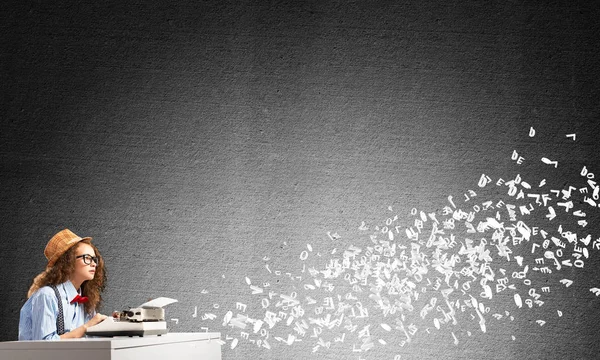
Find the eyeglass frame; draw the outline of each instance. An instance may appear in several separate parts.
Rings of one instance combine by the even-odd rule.
[[[92,256],[88,254],[83,254],[75,257],[76,259],[81,257],[85,265],[91,265],[92,260],[97,266],[99,262],[99,257],[97,256]],[[88,259],[87,261],[85,260]]]

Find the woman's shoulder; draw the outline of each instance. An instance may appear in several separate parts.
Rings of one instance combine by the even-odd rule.
[[[48,285],[46,286],[41,287],[30,297],[35,298],[56,298],[56,295],[54,290],[51,286]]]

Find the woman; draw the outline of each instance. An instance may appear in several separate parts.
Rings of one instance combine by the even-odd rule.
[[[81,238],[66,228],[53,236],[48,243],[44,251],[48,263],[45,271],[38,275],[33,281],[28,293],[28,299],[21,309],[19,328],[19,340],[56,340],[70,338],[80,338],[84,336],[87,328],[101,322],[107,316],[95,313],[102,300],[101,293],[104,288],[106,277],[103,261],[97,249],[91,242],[92,238],[88,237]]]

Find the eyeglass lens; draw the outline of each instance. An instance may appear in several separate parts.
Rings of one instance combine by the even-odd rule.
[[[91,255],[85,254],[77,257],[81,257],[86,265],[90,265],[92,261],[97,265],[98,263],[98,257],[92,257]]]

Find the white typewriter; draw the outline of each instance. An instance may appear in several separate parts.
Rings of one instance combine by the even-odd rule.
[[[177,302],[175,299],[161,297],[140,305],[139,307],[113,313],[113,317],[108,317],[99,324],[89,327],[86,331],[86,335],[93,336],[109,337],[116,336],[134,336],[157,335],[159,336],[168,332],[165,316],[164,306]]]

